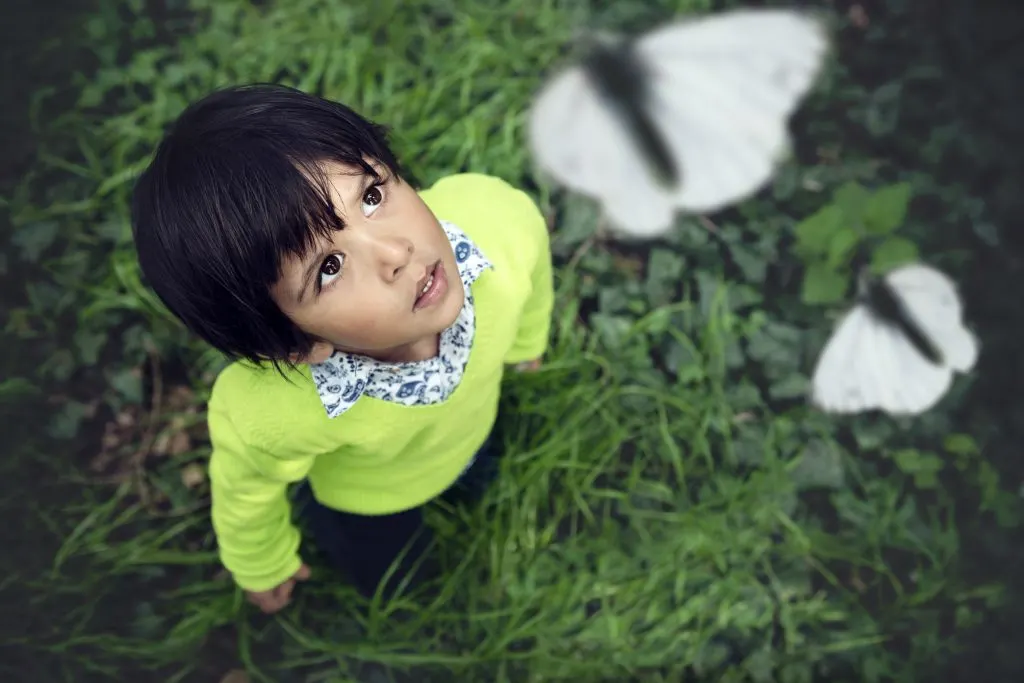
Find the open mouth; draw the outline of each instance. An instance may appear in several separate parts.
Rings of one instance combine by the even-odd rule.
[[[431,305],[441,298],[444,294],[447,288],[447,284],[445,274],[440,260],[438,260],[431,269],[424,280],[419,281],[419,290],[413,306],[414,310],[423,308]]]

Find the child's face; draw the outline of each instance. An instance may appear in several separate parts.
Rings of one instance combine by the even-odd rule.
[[[464,292],[453,250],[438,220],[410,185],[393,176],[378,186],[358,168],[332,164],[325,166],[330,182],[332,199],[347,227],[316,245],[305,260],[289,259],[282,264],[282,277],[270,291],[279,308],[305,332],[321,340],[303,362],[321,362],[336,349],[391,361],[421,360],[437,354],[437,335],[455,321],[464,303]],[[374,164],[383,177],[387,177],[387,168]],[[422,294],[425,283],[432,282],[426,294]]]

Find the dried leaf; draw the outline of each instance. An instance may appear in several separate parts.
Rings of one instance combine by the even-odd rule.
[[[643,271],[644,265],[643,261],[638,256],[613,253],[613,261],[616,268],[621,271],[625,271],[626,274],[636,277]]]
[[[870,23],[870,18],[862,5],[858,4],[853,4],[848,11],[848,17],[853,25],[860,29],[864,29],[868,27]]]
[[[196,463],[192,463],[181,469],[181,481],[187,488],[192,489],[197,487],[206,481],[206,474],[203,467]]]
[[[94,400],[86,404],[84,411],[84,415],[87,419],[91,419],[95,417],[98,411],[101,402],[100,399],[94,399]]]
[[[250,683],[251,680],[246,671],[241,669],[235,669],[230,671],[221,679],[220,683]]]
[[[168,430],[163,430],[155,440],[152,449],[153,455],[162,456],[166,455],[169,451],[171,441],[174,434]]]
[[[101,447],[103,451],[107,451],[112,450],[122,444],[122,437],[115,423],[109,422],[105,426],[104,433],[101,440]]]
[[[181,454],[190,450],[192,445],[191,440],[187,432],[183,431],[175,432],[171,438],[167,453],[172,456]]]
[[[194,404],[194,393],[190,387],[182,385],[178,385],[170,389],[167,396],[167,403],[168,409],[174,412],[185,410]]]

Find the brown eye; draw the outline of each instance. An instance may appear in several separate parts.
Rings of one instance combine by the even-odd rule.
[[[381,203],[383,199],[382,192],[378,186],[369,187],[364,195],[364,201],[371,206],[375,206]]]
[[[317,286],[318,290],[328,285],[335,279],[340,276],[344,260],[343,254],[331,254],[323,260],[320,268]]]
[[[340,255],[332,254],[324,260],[320,270],[321,274],[326,275],[334,275],[341,271],[341,260],[339,256]]]
[[[374,213],[384,201],[384,195],[381,185],[373,185],[366,190],[362,198],[362,209],[367,218]]]

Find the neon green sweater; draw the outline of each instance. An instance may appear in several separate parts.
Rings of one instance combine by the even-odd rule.
[[[445,402],[407,407],[363,395],[349,411],[329,419],[306,366],[290,374],[291,384],[271,368],[256,368],[242,361],[231,364],[216,379],[209,402],[208,421],[213,448],[209,469],[212,491],[212,519],[223,563],[244,590],[265,591],[288,579],[300,566],[298,532],[291,523],[286,486],[307,477],[317,499],[326,506],[359,514],[388,514],[424,504],[452,485],[490,433],[496,418],[503,366],[541,357],[547,346],[553,300],[551,258],[545,220],[529,196],[499,179],[473,173],[446,177],[420,195],[437,217],[457,225],[476,243],[493,266],[471,284],[476,314],[476,329],[469,360],[460,384]]]

